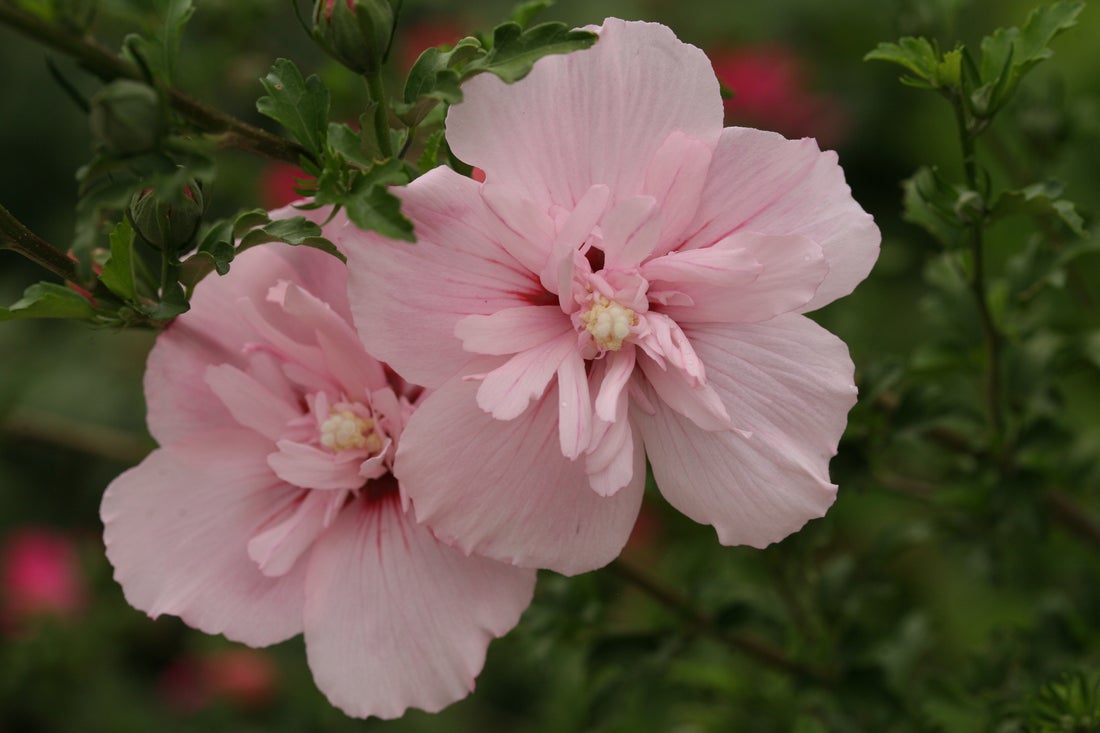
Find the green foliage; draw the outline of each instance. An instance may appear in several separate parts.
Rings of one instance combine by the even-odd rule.
[[[162,14],[159,19],[159,27],[155,27],[145,35],[130,34],[124,41],[124,54],[149,72],[150,76],[171,84],[175,78],[176,60],[182,35],[185,27],[195,11],[193,0],[160,0],[158,4]]]
[[[321,156],[324,150],[329,121],[330,96],[328,90],[315,74],[305,80],[295,64],[287,59],[278,59],[261,83],[268,94],[257,101],[256,107],[259,112],[278,122],[312,155]]]
[[[95,316],[95,310],[87,299],[69,287],[43,282],[28,286],[21,299],[9,307],[0,307],[0,321],[30,318],[55,318],[85,320],[92,320]]]

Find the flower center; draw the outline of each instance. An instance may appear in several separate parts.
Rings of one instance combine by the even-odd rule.
[[[631,334],[631,328],[639,322],[634,311],[602,295],[593,295],[589,308],[580,314],[580,321],[592,336],[599,349],[613,351],[620,349],[624,340]]]
[[[320,442],[323,446],[335,452],[364,448],[374,454],[382,448],[382,440],[374,430],[373,420],[359,416],[350,410],[334,407],[330,409],[329,416],[322,424]]]

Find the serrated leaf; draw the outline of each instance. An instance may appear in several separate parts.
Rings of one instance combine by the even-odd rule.
[[[989,215],[990,221],[996,221],[1013,215],[1024,214],[1055,217],[1080,237],[1085,237],[1084,222],[1077,212],[1073,203],[1067,200],[1058,198],[1062,194],[1063,186],[1055,181],[1045,181],[1017,190],[1012,190],[1002,193],[990,208]]]
[[[937,89],[937,73],[940,63],[940,54],[933,44],[923,37],[902,37],[897,43],[883,42],[863,57],[864,60],[881,60],[897,64],[910,71],[912,75],[902,77],[902,82],[915,87],[929,89]]]
[[[440,147],[444,137],[445,131],[441,129],[434,132],[425,140],[423,151],[417,162],[418,171],[422,174],[442,164],[438,159]]]
[[[903,182],[903,219],[922,227],[947,247],[953,247],[961,241],[965,228],[956,211],[960,196],[960,191],[940,177],[934,168],[922,167],[912,176]]]
[[[1076,24],[1076,17],[1084,7],[1084,3],[1063,1],[1036,8],[1029,16],[1022,29],[1015,28],[999,29],[982,40],[982,57],[979,73],[982,84],[975,92],[975,110],[986,116],[991,116],[1010,99],[1023,76],[1041,61],[1053,55],[1048,45],[1059,34]]]
[[[492,48],[487,54],[468,63],[463,69],[462,78],[466,79],[474,74],[487,71],[496,75],[507,82],[514,82],[527,75],[536,61],[547,55],[567,53],[588,48],[598,41],[598,36],[593,32],[571,29],[563,23],[555,22],[540,24],[524,31],[517,23],[508,22],[495,27],[493,33]]]
[[[160,301],[153,305],[139,307],[140,311],[152,319],[159,321],[167,321],[189,310],[189,303],[185,292],[179,281],[173,281],[166,285]]]
[[[70,288],[56,283],[42,282],[30,286],[25,290],[22,298],[8,308],[0,307],[0,321],[30,318],[54,318],[91,320],[95,318],[96,312],[87,299]]]
[[[528,27],[533,19],[540,13],[550,7],[554,4],[554,0],[527,0],[516,5],[513,9],[510,16],[511,22],[515,23],[522,28]]]
[[[195,11],[192,0],[168,0],[164,5],[164,17],[147,35],[131,34],[125,38],[123,46],[124,54],[132,60],[149,69],[155,77],[160,77],[165,81],[171,83],[175,78],[174,71],[181,37],[185,26]]]
[[[104,265],[99,280],[112,292],[127,301],[134,301],[137,296],[137,289],[133,248],[134,240],[134,231],[128,220],[124,219],[115,226],[110,235],[110,257]]]
[[[400,199],[388,191],[385,184],[368,182],[364,178],[364,184],[352,190],[343,202],[349,219],[361,229],[378,232],[384,236],[407,241],[415,241],[412,222],[401,213]]]
[[[347,260],[332,243],[323,237],[321,227],[303,216],[295,216],[290,218],[274,220],[249,232],[242,237],[237,249],[237,253],[258,245],[279,242],[294,246],[308,246],[330,253],[343,261]]]
[[[281,58],[276,61],[271,70],[260,82],[269,94],[257,100],[256,107],[260,113],[278,122],[310,153],[319,157],[323,152],[326,140],[330,103],[329,90],[315,74],[304,80],[293,61]]]
[[[372,133],[369,139],[361,133],[342,123],[330,123],[328,131],[328,143],[331,149],[340,154],[346,159],[365,167],[371,166],[374,160],[383,157]]]

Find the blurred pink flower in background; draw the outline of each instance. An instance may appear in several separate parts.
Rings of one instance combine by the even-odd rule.
[[[710,54],[715,73],[720,81],[735,94],[724,102],[727,123],[773,130],[791,138],[814,137],[824,147],[834,147],[843,141],[849,121],[839,100],[814,93],[811,89],[805,63],[793,50],[779,45],[747,46],[715,51]]]
[[[260,189],[259,196],[261,204],[267,210],[281,208],[303,198],[296,190],[298,180],[311,178],[299,167],[288,163],[274,162],[268,165],[264,173],[259,180]]]
[[[765,547],[826,512],[836,495],[827,470],[855,400],[853,367],[845,344],[803,315],[851,292],[870,270],[878,254],[879,231],[853,198],[834,154],[821,152],[813,140],[792,141],[751,128],[722,128],[722,103],[710,60],[660,25],[608,19],[592,49],[540,59],[528,77],[509,86],[490,74],[473,77],[447,118],[448,140],[457,156],[485,172],[484,184],[438,167],[397,192],[419,238],[414,246],[350,228],[332,230],[349,256],[349,291],[356,324],[368,348],[408,379],[434,388],[405,428],[394,468],[418,516],[441,539],[496,559],[573,574],[605,565],[623,549],[638,514],[648,457],[662,495],[685,515],[715,527],[722,543]]]
[[[230,648],[185,655],[175,660],[161,672],[157,682],[158,693],[166,704],[181,712],[196,713],[218,700],[224,700],[243,708],[261,708],[269,704],[276,693],[279,681],[278,668],[268,654],[261,650],[245,648]]]
[[[316,250],[273,245],[247,251],[234,260],[228,276],[207,278],[197,286],[190,308],[160,335],[148,359],[145,381],[149,429],[161,447],[109,485],[101,507],[107,554],[129,603],[153,616],[173,613],[195,628],[254,646],[267,646],[303,632],[310,667],[317,684],[333,704],[354,716],[398,717],[410,706],[435,712],[472,691],[490,640],[512,629],[533,596],[534,572],[464,553],[442,544],[413,520],[407,497],[391,473],[393,455],[422,391],[398,378],[365,352],[351,324],[345,290],[346,268],[336,257]],[[284,209],[273,216],[286,218],[298,212]],[[445,484],[452,478],[444,471],[436,479]]]
[[[402,24],[396,41],[399,45],[399,69],[405,73],[409,70],[423,51],[430,47],[445,45],[451,46],[466,34],[457,20],[432,16],[432,20],[420,20]]]
[[[14,530],[4,537],[0,552],[0,564],[2,568],[2,608],[0,616],[5,627],[13,630],[21,628],[28,620],[40,616],[50,616],[58,618],[73,618],[81,613],[86,603],[86,587],[81,573],[78,554],[72,539],[65,533],[48,528],[24,527]]]

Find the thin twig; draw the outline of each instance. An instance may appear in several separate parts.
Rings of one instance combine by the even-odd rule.
[[[79,282],[75,262],[48,242],[37,235],[21,222],[4,207],[0,204],[0,249],[10,249],[33,261],[64,280]]]
[[[89,424],[66,417],[28,408],[18,408],[11,411],[0,423],[0,431],[10,435],[56,446],[88,455],[107,459],[129,465],[137,464],[147,455],[152,447],[149,441],[130,433],[106,426]]]
[[[204,133],[219,135],[222,147],[240,149],[274,159],[297,164],[302,157],[312,160],[312,156],[302,147],[295,142],[252,125],[200,102],[172,86],[164,86],[163,91],[171,107]],[[126,78],[145,82],[145,76],[139,67],[114,53],[90,37],[77,34],[67,29],[47,22],[6,2],[0,2],[0,22],[44,45],[77,60],[87,69],[105,81]]]
[[[1053,517],[1062,527],[1075,536],[1100,548],[1100,523],[1089,516],[1073,497],[1060,491],[1052,490],[1046,494],[1047,503]]]
[[[614,561],[608,566],[609,570],[651,598],[679,614],[699,629],[738,652],[744,653],[771,667],[800,679],[808,680],[827,685],[832,683],[832,677],[827,672],[789,658],[780,650],[765,642],[742,634],[730,633],[720,628],[711,617],[679,594],[619,559]]]

